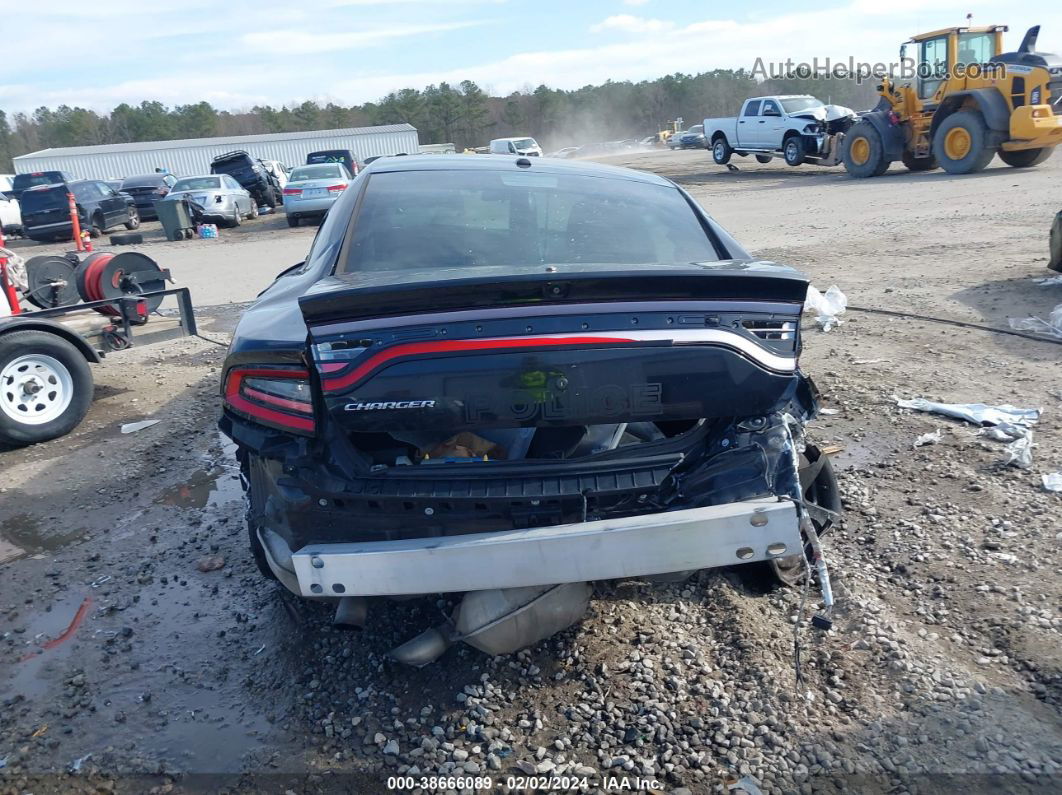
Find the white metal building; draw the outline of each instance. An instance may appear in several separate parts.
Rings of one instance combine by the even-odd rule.
[[[53,170],[65,171],[79,179],[111,179],[151,173],[162,166],[178,177],[209,173],[210,162],[216,155],[235,150],[244,150],[254,157],[265,160],[278,160],[290,167],[303,164],[308,152],[331,149],[350,149],[360,161],[373,155],[414,154],[418,152],[418,134],[414,126],[404,123],[369,127],[225,137],[127,143],[47,149],[15,157],[13,161],[16,174]]]

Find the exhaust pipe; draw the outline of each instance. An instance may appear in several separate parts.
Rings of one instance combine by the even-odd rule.
[[[333,626],[340,629],[359,631],[365,627],[367,616],[368,600],[362,596],[340,597],[333,620]]]

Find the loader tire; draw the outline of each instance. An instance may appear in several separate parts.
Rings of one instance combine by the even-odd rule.
[[[932,149],[933,155],[943,169],[951,174],[966,174],[980,172],[991,162],[997,151],[988,145],[988,128],[981,114],[974,111],[959,111],[945,118],[938,127],[933,138]]]
[[[933,170],[939,168],[939,165],[933,156],[917,157],[905,151],[901,158],[904,165],[908,170],[915,172]]]
[[[1062,271],[1062,210],[1056,214],[1050,231],[1049,242],[1049,248],[1050,256],[1047,268],[1057,271]]]
[[[844,139],[842,159],[847,172],[858,179],[881,175],[888,168],[889,162],[885,156],[883,142],[877,130],[870,122],[862,121],[854,125]]]
[[[724,136],[721,135],[713,141],[712,146],[713,159],[716,164],[723,165],[727,164],[730,160],[733,154],[733,150]]]
[[[1055,147],[1044,147],[1037,149],[1032,149],[1010,152],[1000,150],[998,154],[1001,160],[1006,164],[1013,167],[1019,168],[1036,166],[1045,161],[1053,154]]]

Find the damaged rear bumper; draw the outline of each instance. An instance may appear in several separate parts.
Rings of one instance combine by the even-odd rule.
[[[264,547],[271,566],[288,589],[306,597],[381,596],[458,592],[614,579],[732,565],[791,555],[802,546],[797,508],[792,502],[766,497],[713,506],[512,531],[414,539],[309,545],[292,552],[277,534],[265,530]]]

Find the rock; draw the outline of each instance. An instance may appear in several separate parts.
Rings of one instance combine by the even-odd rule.
[[[399,745],[397,740],[393,739],[386,743],[383,749],[383,753],[386,755],[390,755],[395,756],[399,754]]]
[[[463,762],[467,760],[469,756],[469,752],[463,749],[458,748],[453,750],[452,755],[453,760],[457,762]]]
[[[199,558],[196,564],[196,568],[201,572],[206,573],[222,569],[225,564],[225,558],[219,555],[212,555]]]

